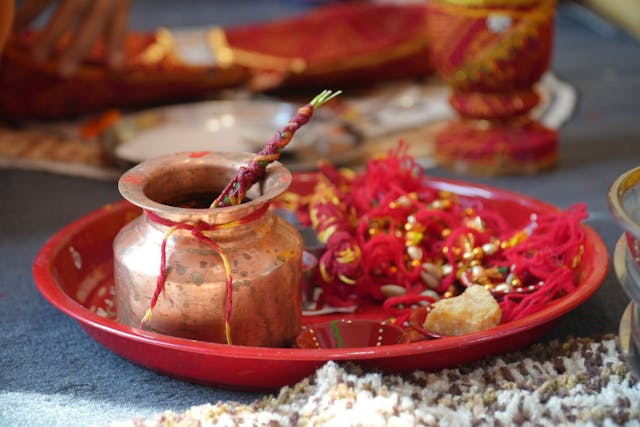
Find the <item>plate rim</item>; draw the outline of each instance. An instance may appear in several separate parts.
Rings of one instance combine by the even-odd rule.
[[[293,102],[271,98],[259,98],[255,99],[220,99],[178,103],[138,110],[125,114],[116,121],[104,129],[97,138],[99,144],[112,159],[117,162],[133,165],[152,158],[148,156],[136,159],[119,156],[117,152],[117,147],[128,142],[121,135],[126,132],[126,128],[133,125],[141,118],[148,117],[154,114],[161,118],[175,110],[183,108],[196,109],[211,105],[218,110],[226,105],[231,105],[234,110],[241,109],[242,105],[253,107],[260,107],[264,106],[276,108],[285,107],[290,109],[293,115],[303,104],[299,105]],[[334,121],[341,126],[353,137],[355,142],[349,151],[350,155],[341,154],[337,156],[322,157],[327,161],[334,162],[338,161],[342,163],[358,157],[364,150],[365,143],[362,134],[346,120],[340,117],[337,113],[333,113],[335,117]],[[300,171],[310,169],[316,163],[308,162],[293,162],[286,164],[290,169]],[[178,148],[174,152],[180,152],[185,150]],[[273,135],[278,129],[273,127]],[[269,143],[268,138],[263,143]]]

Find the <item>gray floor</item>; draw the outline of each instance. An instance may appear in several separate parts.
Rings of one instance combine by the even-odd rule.
[[[32,262],[41,245],[64,225],[103,205],[120,199],[115,183],[16,170],[0,170],[0,358],[0,426],[99,425],[109,421],[127,419],[135,415],[146,416],[167,409],[179,411],[193,405],[230,399],[247,402],[257,395],[193,385],[155,374],[121,359],[89,338],[74,321],[50,305],[37,291],[31,273]],[[559,77],[575,86],[579,94],[579,101],[574,117],[560,130],[561,158],[556,170],[534,177],[488,178],[475,181],[524,193],[564,208],[578,202],[588,202],[590,216],[588,223],[601,235],[611,253],[621,232],[608,213],[606,195],[609,186],[618,175],[640,163],[640,44],[623,32],[593,19],[582,10],[563,4],[558,13],[556,43],[552,69]],[[263,19],[292,13],[303,8],[303,2],[196,2],[180,2],[137,0],[131,22],[138,28],[157,25],[178,26],[248,22],[250,17]],[[611,271],[598,292],[585,304],[563,318],[548,339],[616,332],[620,317],[628,301]],[[431,173],[436,176],[469,179],[436,168]]]

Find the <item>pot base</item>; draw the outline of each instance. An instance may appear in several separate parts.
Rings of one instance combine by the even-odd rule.
[[[435,147],[436,161],[439,165],[457,172],[479,175],[521,175],[534,174],[554,167],[557,161],[558,155],[557,133],[532,120],[518,120],[501,122],[467,119],[460,119],[450,124],[437,135]]]

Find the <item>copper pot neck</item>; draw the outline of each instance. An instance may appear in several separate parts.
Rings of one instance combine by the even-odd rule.
[[[127,171],[119,180],[119,189],[124,198],[147,211],[170,222],[188,222],[194,224],[200,222],[212,225],[232,223],[252,215],[256,212],[263,209],[275,198],[284,192],[291,182],[291,174],[281,163],[275,162],[268,167],[263,181],[251,187],[247,194],[247,201],[239,205],[212,209],[207,207],[200,208],[177,206],[174,202],[181,199],[198,198],[209,193],[212,201],[236,173],[239,167],[248,165],[254,156],[250,153],[208,153],[178,153],[146,161]]]

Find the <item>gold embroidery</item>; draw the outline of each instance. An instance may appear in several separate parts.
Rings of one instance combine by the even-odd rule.
[[[461,6],[470,7],[514,7],[531,6],[536,4],[542,0],[436,0],[440,3],[444,3]]]
[[[211,30],[208,37],[210,46],[214,53],[221,67],[229,67],[235,64],[249,67],[292,72],[298,74],[305,72],[312,74],[341,71],[362,67],[379,65],[390,60],[402,58],[425,48],[427,39],[418,38],[411,40],[387,50],[383,50],[350,57],[348,61],[335,62],[318,66],[314,66],[312,70],[308,70],[309,65],[305,59],[301,57],[287,58],[231,47],[228,42],[223,29],[216,27]]]
[[[291,71],[295,73],[301,73],[306,70],[307,65],[306,61],[301,57],[286,58],[240,49],[232,48],[229,44],[222,28],[216,27],[211,30],[208,38],[210,46],[214,53],[218,63],[221,67],[226,68],[234,65],[241,65],[249,67],[271,69],[282,71]]]
[[[136,60],[146,65],[152,65],[157,63],[168,57],[172,57],[175,49],[175,40],[171,32],[165,28],[159,28],[155,34],[155,42],[146,48],[137,56]]]
[[[517,0],[513,4],[509,1],[505,1],[477,0],[477,2],[470,0],[468,4],[465,0],[437,0],[435,3],[439,9],[451,14],[475,18],[485,18],[491,14],[497,14],[509,16],[514,19],[527,18],[532,12],[536,11],[543,14],[549,14],[556,4],[556,0],[540,0],[530,1],[528,5],[523,1],[521,5]]]

